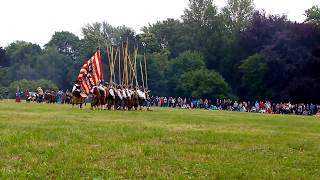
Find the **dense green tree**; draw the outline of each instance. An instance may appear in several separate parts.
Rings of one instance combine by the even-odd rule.
[[[185,9],[184,14],[182,17],[182,18],[185,23],[196,24],[200,27],[206,26],[208,25],[212,15],[215,15],[217,12],[217,7],[213,5],[213,1],[211,0],[189,0],[189,8],[187,9]]]
[[[106,22],[98,22],[91,24],[87,24],[86,26],[82,27],[82,33],[84,37],[83,40],[84,47],[90,49],[93,53],[99,45],[103,49],[107,47],[107,45],[110,45],[121,46],[123,42],[126,42],[128,38],[128,40],[130,45],[136,45],[136,42],[135,33],[133,29],[125,26],[122,26],[114,27]]]
[[[4,86],[8,85],[11,80],[7,78],[9,76],[7,76],[9,69],[8,67],[0,67],[0,86]]]
[[[271,95],[267,93],[267,87],[265,82],[267,73],[268,71],[268,67],[264,57],[262,54],[255,54],[245,59],[239,68],[243,74],[242,77],[242,95],[245,99],[254,100],[258,98],[259,99],[264,99]]]
[[[50,48],[44,49],[42,54],[38,57],[38,62],[35,67],[38,71],[39,74],[41,74],[41,78],[49,79],[54,82],[54,83],[59,85],[60,88],[66,89],[70,89],[78,74],[82,63],[78,61],[72,61],[69,56],[64,55],[60,53],[57,49],[53,47],[48,47]],[[50,68],[45,68],[47,67],[52,67]]]
[[[209,42],[217,40],[213,38],[219,39],[217,34],[220,27],[218,23],[219,19],[217,8],[213,3],[212,0],[189,0],[189,7],[184,11],[184,15],[182,15],[183,25],[182,38],[184,42],[185,47],[184,51],[189,50],[195,50],[203,52],[208,48]],[[212,46],[210,46],[211,50],[214,50]]]
[[[182,23],[178,20],[172,19],[168,19],[164,21],[159,21],[156,23],[142,28],[143,33],[140,36],[140,40],[145,43],[146,43],[147,47],[147,52],[160,52],[162,48],[163,49],[167,49],[171,52],[170,55],[171,57],[175,57],[179,54],[181,49],[183,49],[183,43],[181,38],[182,32]]]
[[[46,48],[51,47],[57,47],[58,51],[61,53],[70,57],[74,60],[80,60],[80,50],[81,42],[79,38],[80,37],[78,37],[72,33],[67,31],[62,31],[60,32],[55,32],[51,39],[45,46]]]
[[[169,65],[169,74],[174,76],[174,75],[178,74],[182,74],[183,72],[190,71],[192,70],[205,68],[205,63],[204,58],[201,53],[193,51],[187,51],[182,53],[178,56],[178,57],[172,60],[171,61]]]
[[[176,88],[178,79],[182,74],[186,72],[205,68],[205,62],[203,57],[200,52],[187,51],[183,53],[182,53],[176,58],[171,60],[168,65],[168,69],[166,75],[168,79],[169,77],[168,88],[176,95],[177,95],[181,92]]]
[[[170,93],[167,85],[168,83],[169,78],[167,74],[166,73],[168,68],[169,60],[169,52],[164,49],[160,53],[156,53],[148,55],[146,59],[147,59],[148,84],[149,88],[152,92],[152,94],[159,95],[170,95]]]
[[[10,65],[10,60],[5,49],[2,47],[0,47],[0,68],[7,67]]]
[[[10,60],[5,49],[1,47],[0,48],[0,86],[2,86],[7,85],[10,80],[7,77],[8,70],[10,65]]]
[[[10,65],[7,75],[6,79],[7,78],[11,80],[17,80],[25,78],[26,79],[30,79],[30,80],[39,78],[39,74],[38,74],[36,69],[34,69],[36,62],[37,64],[37,59],[41,52],[42,51],[39,45],[34,44],[22,41],[17,41],[15,42],[10,44],[6,49],[7,52],[11,62],[11,67]]]
[[[197,98],[209,98],[213,99],[220,98],[225,98],[230,97],[230,89],[229,85],[225,82],[224,78],[218,73],[212,70],[202,69],[198,69],[200,70],[197,70],[186,72],[180,76],[177,85],[178,88],[182,90],[184,96],[188,97]]]
[[[236,32],[243,31],[247,26],[251,19],[254,12],[254,4],[253,0],[228,0],[226,5],[222,10],[223,17],[226,18],[226,24],[230,31],[232,32]]]
[[[306,17],[307,17],[305,21],[309,23],[313,23],[317,25],[320,25],[320,7],[318,6],[314,6],[309,9],[305,11],[305,13]]]

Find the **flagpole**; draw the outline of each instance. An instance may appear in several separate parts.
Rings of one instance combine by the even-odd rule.
[[[145,79],[146,83],[146,87],[148,90],[148,75],[147,70],[146,55],[146,43],[143,42],[142,45],[143,43],[144,51],[144,60],[145,70],[145,74],[146,78]]]
[[[142,67],[141,58],[140,61],[139,60],[140,64],[141,78],[142,79],[143,89],[145,88],[144,79],[143,68]]]
[[[137,65],[137,50],[136,48],[135,59],[134,66],[135,66],[136,80],[136,86],[138,86],[138,78]]]
[[[116,83],[116,75],[115,70],[116,68],[115,67],[117,59],[118,53],[118,49],[117,47],[116,52],[113,65],[113,70],[114,80]]]
[[[122,50],[123,64],[122,79],[122,86],[124,84],[125,78],[125,69],[124,71],[125,67],[125,53],[124,44],[122,40]]]
[[[121,84],[121,54],[120,56],[121,52],[121,50],[122,49],[118,48],[118,52],[119,50],[118,55],[119,53],[118,58],[118,71],[119,85]]]

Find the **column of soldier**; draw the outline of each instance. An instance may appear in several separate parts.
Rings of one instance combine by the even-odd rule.
[[[122,49],[112,46],[107,46],[109,64],[109,68],[110,76],[109,83],[101,81],[97,86],[93,86],[90,91],[89,97],[85,99],[90,99],[91,103],[91,109],[94,110],[138,110],[142,110],[143,106],[147,107],[147,110],[150,110],[150,91],[148,90],[148,86],[147,65],[145,53],[143,58],[144,64],[144,68],[142,64],[142,60],[139,61],[142,86],[139,86],[138,78],[137,63],[138,48],[135,48],[133,57],[129,55],[128,51],[128,40],[126,43],[122,43]],[[84,102],[84,98],[79,98],[81,91],[80,86],[77,81],[72,90],[73,97],[72,102],[73,105],[78,104],[81,109]],[[118,85],[116,82],[116,77],[115,68],[116,64],[118,71]]]
[[[150,109],[150,99],[149,92],[147,89],[140,86],[133,87],[132,85],[128,86],[124,85],[118,85],[114,83],[105,83],[101,82],[99,86],[94,86],[91,90],[90,94],[91,102],[91,106],[92,110],[107,110],[105,109],[112,110],[110,109],[117,110],[141,110],[145,105],[149,111]]]

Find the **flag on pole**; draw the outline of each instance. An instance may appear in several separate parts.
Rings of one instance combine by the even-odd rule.
[[[82,67],[78,76],[78,79],[80,82],[81,87],[84,93],[88,95],[92,86],[99,85],[103,78],[103,74],[101,61],[100,50],[97,50],[97,51]]]

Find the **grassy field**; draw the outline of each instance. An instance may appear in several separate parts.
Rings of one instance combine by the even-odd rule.
[[[315,117],[251,114],[216,111],[188,110],[156,109],[152,112],[117,112],[113,111],[93,112],[87,108],[82,110],[73,109],[69,106],[59,105],[32,104],[7,102],[0,101],[0,179],[136,179],[186,179],[190,178],[203,179],[320,179],[320,119]]]

